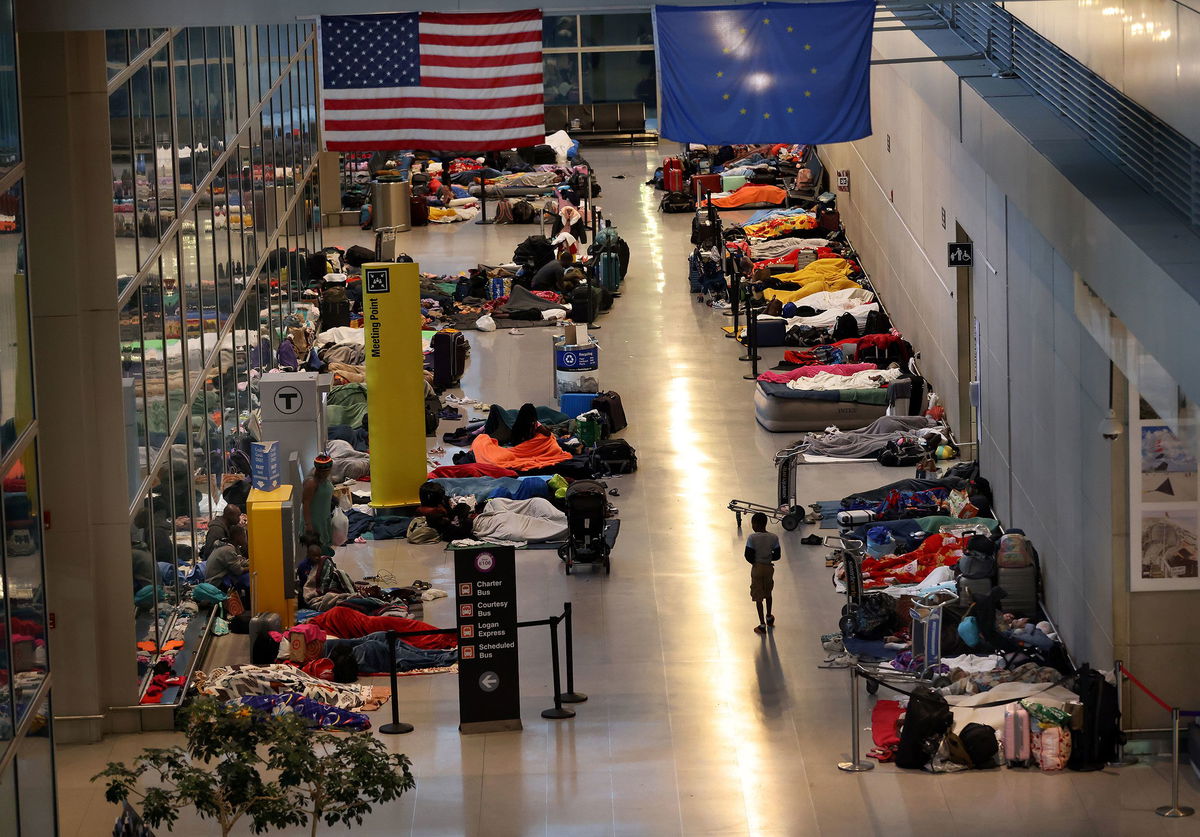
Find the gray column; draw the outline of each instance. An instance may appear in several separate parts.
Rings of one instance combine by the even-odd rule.
[[[59,742],[96,740],[106,731],[138,724],[134,714],[101,721],[109,706],[135,703],[137,687],[134,643],[126,457],[121,383],[104,31],[27,33],[20,36],[27,226],[31,284],[35,378],[39,404],[42,502],[52,526],[45,532],[47,600],[56,624],[50,635],[51,668],[57,678],[54,709],[58,716],[84,716],[83,720],[55,723]]]

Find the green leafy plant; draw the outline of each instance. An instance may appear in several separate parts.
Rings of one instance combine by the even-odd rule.
[[[244,819],[255,834],[292,826],[309,826],[314,836],[321,824],[360,824],[375,805],[393,801],[415,786],[407,756],[389,753],[383,743],[367,733],[314,732],[300,717],[261,713],[205,698],[196,701],[180,711],[180,727],[187,739],[186,747],[148,748],[129,765],[112,762],[92,780],[106,780],[105,798],[112,803],[140,801],[141,816],[151,827],[172,829],[182,809],[191,806],[201,818],[214,820],[225,837]]]

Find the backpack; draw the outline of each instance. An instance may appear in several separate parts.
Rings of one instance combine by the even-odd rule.
[[[853,314],[847,312],[839,316],[836,321],[830,338],[830,342],[838,342],[842,340],[853,339],[859,337],[859,327],[856,319]]]
[[[512,202],[505,197],[496,204],[494,218],[494,223],[503,224],[509,224],[514,223],[514,219],[512,207]]]
[[[613,474],[625,474],[632,473],[637,470],[637,461],[635,449],[626,441],[619,439],[613,439],[601,442],[595,447],[592,456],[592,468],[594,472]]]
[[[693,198],[688,192],[668,192],[661,200],[659,210],[665,213],[674,213],[695,212],[695,203]]]
[[[1102,769],[1115,758],[1117,745],[1122,734],[1119,724],[1120,717],[1117,689],[1099,672],[1092,669],[1085,663],[1080,668],[1075,684],[1075,690],[1080,696],[1083,708],[1082,727],[1074,737],[1067,767],[1077,771],[1094,771]]]
[[[995,556],[971,549],[966,549],[957,566],[961,576],[968,579],[994,579],[996,574]]]
[[[958,733],[949,733],[946,738],[951,761],[976,769],[992,767],[1000,750],[995,729],[987,725],[976,723],[969,723]]]
[[[358,245],[354,245],[347,249],[344,258],[346,264],[360,268],[363,264],[376,261],[377,257],[374,250]]]
[[[1034,555],[1031,543],[1023,534],[1013,533],[1008,533],[1001,536],[999,540],[996,555],[997,565],[1002,568],[1025,568],[1034,565]]]
[[[532,204],[525,200],[519,200],[511,205],[511,215],[513,223],[524,224],[532,223],[535,220],[536,212]]]
[[[424,483],[419,487],[418,494],[420,505],[424,507],[440,507],[445,503],[447,496],[444,486],[439,483],[429,480]]]
[[[889,634],[897,627],[895,600],[885,593],[876,593],[865,594],[855,613],[855,623],[854,635],[861,640],[878,640]]]
[[[891,325],[887,315],[878,310],[868,312],[865,322],[863,334],[883,334],[890,331]]]
[[[944,697],[929,686],[919,685],[913,689],[913,696],[909,703],[901,731],[899,744],[896,751],[895,763],[898,767],[906,769],[921,769],[927,765],[938,751],[945,736],[950,730],[953,723],[953,717]]]
[[[341,644],[333,646],[329,654],[329,658],[333,665],[332,677],[334,682],[341,683],[352,683],[357,682],[359,673],[357,661],[350,646]]]
[[[891,467],[912,466],[920,462],[927,454],[924,448],[917,442],[907,439],[889,441],[886,445],[877,455],[877,461],[882,465]]]

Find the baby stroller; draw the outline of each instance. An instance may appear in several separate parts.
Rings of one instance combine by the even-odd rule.
[[[578,563],[603,564],[606,575],[611,573],[610,556],[612,545],[608,537],[606,515],[608,507],[605,484],[592,480],[577,480],[568,487],[565,499],[568,528],[568,541],[558,549],[559,557],[566,563],[565,572],[570,574],[574,565]],[[615,526],[613,534],[615,540]]]

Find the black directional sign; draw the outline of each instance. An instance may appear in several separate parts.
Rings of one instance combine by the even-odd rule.
[[[948,244],[948,267],[969,267],[973,265],[973,242],[952,242]]]
[[[455,551],[459,657],[460,730],[464,732],[482,732],[521,729],[515,570],[515,555],[513,547],[487,547]]]

